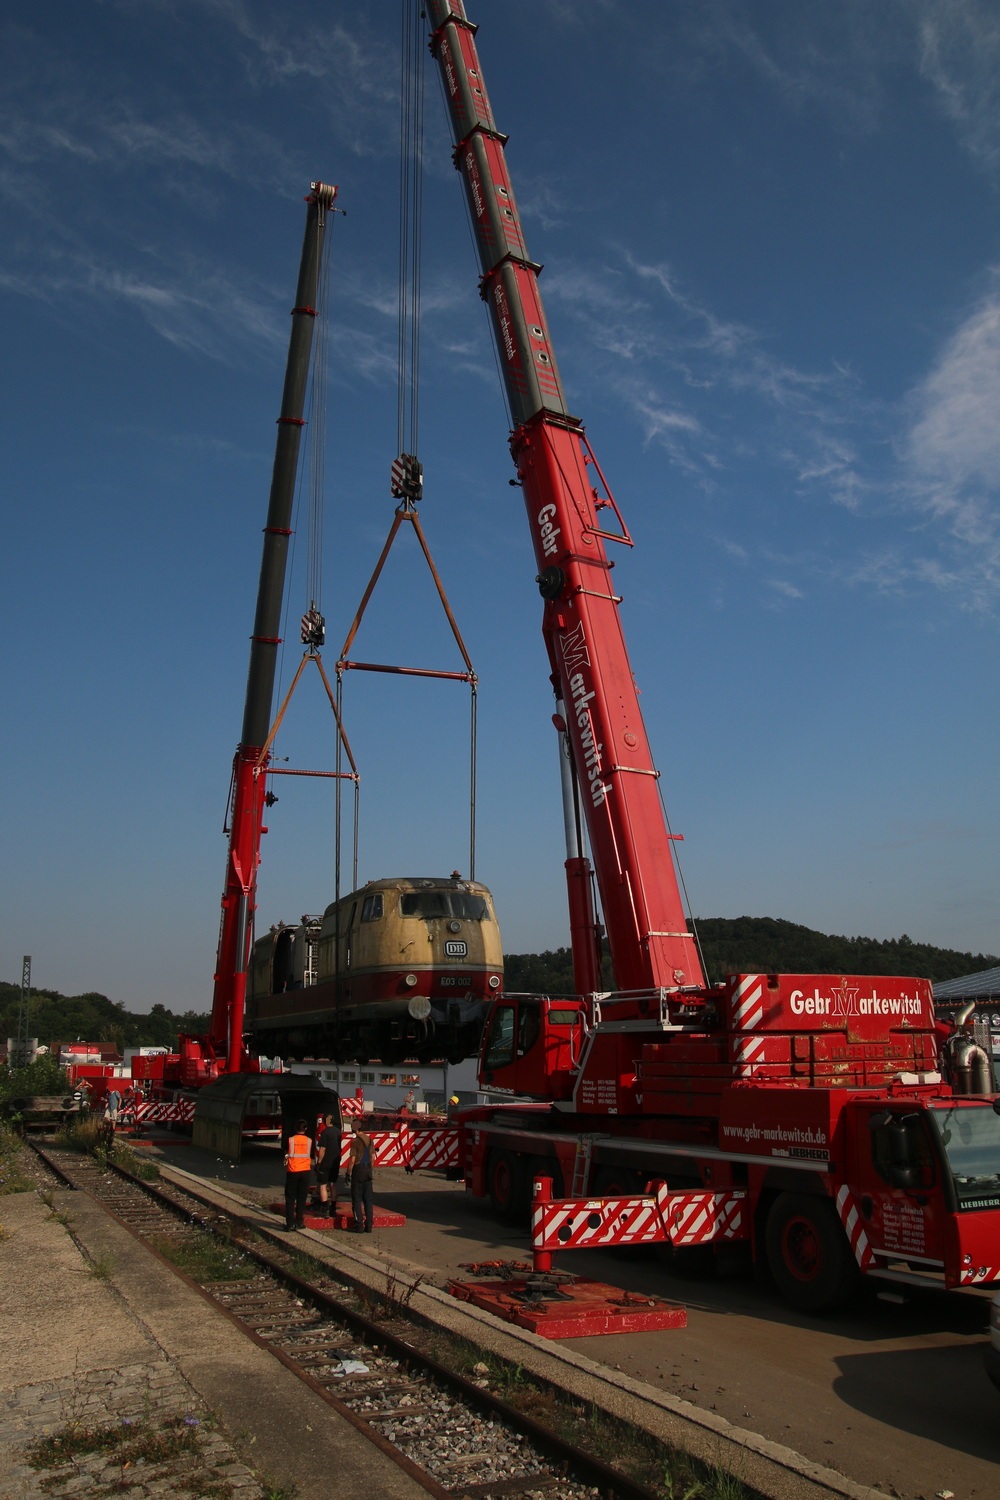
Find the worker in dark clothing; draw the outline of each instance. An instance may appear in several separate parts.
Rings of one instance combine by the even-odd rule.
[[[354,1232],[373,1232],[372,1146],[370,1136],[361,1131],[355,1131],[349,1158],[352,1206],[354,1223],[351,1227]]]
[[[317,1139],[316,1174],[321,1215],[325,1208],[332,1219],[336,1215],[337,1183],[340,1167],[342,1144],[341,1129],[334,1115],[326,1114],[324,1128]]]
[[[285,1169],[285,1230],[290,1231],[304,1227],[304,1216],[309,1184],[313,1150],[312,1141],[307,1132],[307,1122],[301,1118],[297,1123],[295,1133],[289,1137],[284,1161]]]

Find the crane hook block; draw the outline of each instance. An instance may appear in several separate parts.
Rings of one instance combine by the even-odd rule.
[[[301,629],[300,634],[302,643],[311,648],[318,648],[323,646],[325,642],[325,620],[314,602],[301,618]]]
[[[407,501],[419,501],[422,497],[423,470],[422,465],[415,455],[401,453],[391,466],[391,479],[390,492],[393,497]]]

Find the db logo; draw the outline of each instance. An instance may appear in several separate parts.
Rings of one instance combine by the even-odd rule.
[[[445,940],[444,949],[446,956],[454,958],[463,958],[467,956],[467,943],[463,940]]]

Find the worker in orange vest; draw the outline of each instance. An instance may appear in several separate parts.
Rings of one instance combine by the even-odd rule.
[[[289,1137],[284,1158],[285,1172],[285,1230],[292,1231],[304,1227],[304,1217],[312,1164],[313,1144],[307,1132],[307,1122],[301,1118],[297,1123],[295,1133]]]

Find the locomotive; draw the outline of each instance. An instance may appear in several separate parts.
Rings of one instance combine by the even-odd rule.
[[[453,875],[447,878],[401,877],[374,880],[329,905],[321,917],[305,915],[297,925],[278,924],[253,944],[247,990],[246,1024],[255,1052],[284,1058],[323,1057],[338,1061],[397,1063],[411,1057],[425,1063],[443,1057],[453,1064],[477,1053],[487,1004],[502,988],[503,964],[501,940],[491,893],[485,885]]]

